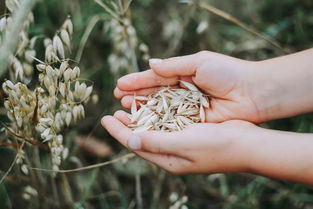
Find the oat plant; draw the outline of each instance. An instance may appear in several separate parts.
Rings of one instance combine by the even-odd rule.
[[[8,65],[10,80],[14,81],[18,81],[29,82],[32,76],[33,72],[32,64],[33,62],[33,58],[36,54],[34,47],[37,38],[35,37],[30,40],[28,33],[30,27],[34,21],[34,17],[31,9],[34,5],[36,1],[32,0],[23,1],[11,0],[6,0],[5,3],[7,10],[11,13],[3,15],[0,19],[0,75],[3,74]]]
[[[28,31],[30,24],[34,24],[34,19],[31,11],[27,16],[21,31],[17,34],[18,40],[18,47],[15,53],[9,55],[8,64],[8,76],[2,84],[2,89],[4,93],[4,111],[6,112],[7,122],[0,121],[5,130],[5,138],[2,139],[1,144],[2,145],[16,150],[16,156],[8,170],[1,176],[0,185],[4,180],[8,180],[8,174],[14,171],[14,175],[18,175],[21,179],[26,178],[26,185],[20,194],[23,200],[29,200],[33,197],[38,197],[37,200],[42,202],[37,204],[42,206],[53,205],[58,205],[58,202],[52,203],[47,203],[48,198],[43,195],[53,193],[54,200],[58,196],[54,179],[51,181],[53,190],[49,191],[49,178],[33,168],[40,168],[44,167],[52,170],[52,177],[56,177],[58,171],[69,154],[69,148],[65,144],[65,135],[70,126],[85,117],[85,110],[84,106],[90,99],[93,89],[93,82],[80,78],[80,69],[76,64],[69,59],[71,52],[71,44],[73,32],[73,25],[69,16],[51,38],[42,35],[29,38]],[[10,34],[10,27],[12,20],[10,15],[1,16],[0,23],[0,48],[6,45],[6,34]],[[6,0],[7,9],[12,13],[22,5],[23,1]],[[45,51],[43,55],[36,53],[34,46],[41,43],[44,45]],[[62,183],[67,182],[63,177]]]
[[[130,73],[139,71],[138,63],[138,52],[142,53],[142,59],[147,61],[149,58],[149,49],[147,45],[140,42],[135,28],[132,22],[131,17],[130,7],[132,0],[107,1],[98,0],[94,0],[97,4],[105,10],[111,17],[109,24],[110,36],[112,43],[113,48],[108,58],[108,63],[110,67],[111,73],[117,77],[125,73]]]
[[[28,170],[24,161],[27,147],[34,145],[49,151],[51,156],[51,165],[54,170],[58,170],[62,160],[66,158],[69,150],[63,146],[63,139],[62,130],[85,116],[83,104],[89,100],[93,87],[87,85],[85,81],[79,78],[80,74],[80,69],[76,66],[71,66],[69,60],[65,58],[67,48],[69,51],[71,37],[73,30],[73,26],[71,20],[67,19],[59,30],[52,39],[46,38],[44,42],[46,50],[45,57],[45,62],[40,63],[36,67],[39,72],[38,78],[39,82],[37,86],[33,90],[29,89],[27,85],[21,82],[14,83],[8,80],[3,83],[2,87],[7,96],[5,103],[4,103],[10,123],[6,125],[6,131],[9,141],[20,143],[25,142],[25,147],[20,147],[18,154],[18,158],[17,163],[22,165],[22,170],[27,176]]]

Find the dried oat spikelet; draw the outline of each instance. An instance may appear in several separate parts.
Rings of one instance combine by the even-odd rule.
[[[190,83],[184,81],[180,81],[185,88],[180,88],[176,89],[172,88],[165,88],[153,94],[146,97],[144,96],[134,96],[134,98],[131,107],[131,124],[128,126],[136,133],[149,130],[168,131],[179,131],[194,123],[204,122],[206,121],[205,110],[209,108],[208,96],[204,95],[197,87]],[[141,108],[137,109],[138,102]]]
[[[52,39],[45,39],[44,43],[46,47],[46,63],[38,64],[36,67],[39,72],[39,85],[32,91],[24,84],[18,81],[15,85],[12,81],[8,80],[3,83],[2,87],[7,96],[4,105],[7,111],[7,115],[11,122],[9,126],[12,133],[7,133],[12,139],[21,140],[19,136],[38,141],[47,144],[51,151],[51,160],[53,169],[57,170],[61,164],[62,160],[66,158],[68,154],[68,149],[63,146],[63,137],[61,131],[72,124],[85,117],[84,104],[90,99],[93,89],[92,85],[87,85],[84,80],[80,79],[80,69],[76,66],[71,66],[68,60],[64,59],[62,50],[63,44],[61,39],[57,35]],[[23,163],[23,154],[19,159],[19,163],[23,172],[27,175],[27,168]],[[15,61],[16,68],[20,68],[18,61]],[[66,21],[68,25],[71,20],[68,19]],[[52,63],[49,61],[61,61]],[[29,52],[31,56],[35,53]],[[27,142],[26,145],[32,145]],[[19,69],[17,72],[21,72]]]
[[[60,133],[65,128],[85,117],[85,112],[83,104],[89,100],[93,90],[93,86],[88,86],[84,81],[79,78],[80,74],[80,68],[76,66],[72,67],[67,59],[65,59],[65,46],[70,46],[71,35],[73,30],[73,26],[71,20],[67,19],[61,28],[61,33],[57,33],[52,40],[48,38],[44,41],[46,48],[46,64],[38,64],[37,68],[40,73],[39,78],[40,83],[45,93],[41,95],[42,99],[39,105],[40,111],[39,116],[40,120],[36,127],[37,130],[44,142],[47,142],[51,150],[51,154],[53,169],[57,170],[62,160],[68,155],[68,149],[63,146],[63,137]],[[67,33],[66,39],[62,31]],[[58,61],[61,63],[49,63]]]
[[[63,24],[53,37],[53,39],[46,38],[44,41],[45,49],[46,47],[45,54],[45,60],[47,63],[51,63],[61,61],[65,59],[66,55],[66,51],[70,51],[70,44],[72,37],[71,37],[73,33],[73,26],[72,22],[70,18],[67,18]]]
[[[137,48],[138,44],[138,40],[136,31],[130,19],[126,18],[123,19],[123,24],[117,21],[116,19],[112,18],[110,23],[111,33],[111,37],[113,44],[113,48],[112,53],[108,56],[108,61],[110,68],[110,70],[113,74],[118,76],[120,72],[125,71],[125,70],[129,73],[133,72],[137,70],[133,68],[133,60],[134,52],[131,50]]]
[[[30,26],[34,21],[34,17],[32,13],[29,13],[27,18],[23,26],[23,30],[20,32],[19,37],[18,47],[16,51],[11,55],[10,60],[9,70],[10,80],[15,81],[21,81],[25,83],[30,81],[33,73],[32,62],[33,64],[33,58],[36,54],[33,48],[36,37],[30,39],[28,36],[28,31]],[[0,19],[0,46],[2,42],[2,37],[5,31],[10,30],[10,27],[12,19],[10,15],[4,16]],[[20,1],[14,0],[5,0],[5,4],[10,13],[12,13],[20,6]]]

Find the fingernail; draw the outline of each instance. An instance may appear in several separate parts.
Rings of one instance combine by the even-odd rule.
[[[107,116],[103,116],[105,117],[102,117],[101,122],[102,125],[106,124],[105,123],[105,119],[106,121]]]
[[[127,143],[128,147],[132,150],[140,150],[141,148],[141,137],[137,136],[132,136],[132,137],[128,139]]]
[[[158,64],[162,63],[163,60],[158,58],[154,58],[149,60],[149,64]]]

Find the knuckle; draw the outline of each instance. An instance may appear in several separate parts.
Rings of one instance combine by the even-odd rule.
[[[148,143],[144,136],[143,135],[142,133],[141,135],[137,135],[142,139],[141,142],[141,146],[142,150],[144,150],[149,151],[147,150],[151,151],[151,148],[150,148]]]
[[[198,52],[197,51],[196,55],[201,58],[205,58],[209,56],[211,53],[210,52],[206,50],[203,50]]]
[[[162,152],[160,151],[162,151],[160,146],[153,143],[148,140],[148,137],[142,136],[141,134],[142,141],[141,139],[141,144],[142,150],[143,150],[153,153],[158,154]]]
[[[204,80],[200,77],[205,76],[206,76],[209,64],[208,66],[208,64],[212,53],[208,51],[201,51],[197,53],[196,54],[196,59],[200,60],[199,61],[196,67],[197,71],[197,75],[196,77],[201,80],[201,79]]]
[[[202,62],[197,68],[197,72],[198,76],[202,77],[200,76],[206,76],[208,69],[208,62],[206,61]]]
[[[122,110],[119,110],[115,112],[113,116],[115,117],[120,115],[124,113],[123,112]]]

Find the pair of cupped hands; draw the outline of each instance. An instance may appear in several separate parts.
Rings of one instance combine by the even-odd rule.
[[[262,135],[265,129],[254,125],[259,123],[288,116],[288,112],[283,112],[280,104],[276,104],[278,99],[271,94],[275,87],[274,83],[263,70],[265,66],[260,62],[247,61],[208,51],[203,51],[195,54],[167,59],[150,59],[149,64],[151,69],[141,72],[129,74],[119,79],[114,92],[115,97],[121,100],[122,106],[129,109],[133,99],[133,95],[149,95],[165,87],[178,87],[181,80],[193,83],[204,93],[210,95],[210,109],[206,109],[206,123],[199,123],[191,125],[184,130],[175,132],[147,131],[134,135],[131,129],[126,126],[131,122],[126,111],[119,110],[112,116],[104,116],[101,122],[106,130],[123,145],[138,155],[172,173],[178,174],[191,173],[247,172],[251,172],[251,163],[250,156],[253,156],[253,151],[261,142],[252,143],[254,136]]]

